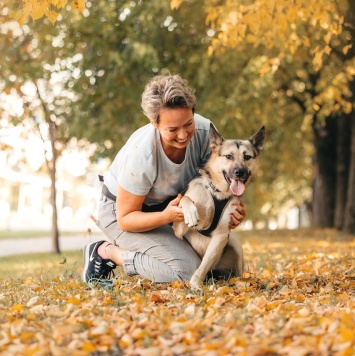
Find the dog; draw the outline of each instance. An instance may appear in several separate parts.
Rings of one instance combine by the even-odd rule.
[[[230,214],[235,210],[234,205],[241,201],[243,193],[258,170],[259,155],[264,143],[265,135],[265,126],[261,126],[259,130],[247,140],[233,139],[224,139],[219,133],[212,123],[209,134],[211,154],[203,169],[199,171],[200,175],[190,182],[185,193],[181,199],[179,205],[182,209],[184,216],[184,222],[173,222],[173,229],[176,236],[181,239],[185,238],[201,258],[201,264],[190,279],[190,287],[199,291],[207,274],[211,269],[226,270],[231,270],[241,277],[243,270],[243,249],[237,236],[229,234]]]

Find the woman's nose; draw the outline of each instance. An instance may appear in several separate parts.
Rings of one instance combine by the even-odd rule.
[[[185,139],[188,135],[188,133],[186,129],[181,129],[183,130],[179,130],[178,134],[178,138],[183,139]]]

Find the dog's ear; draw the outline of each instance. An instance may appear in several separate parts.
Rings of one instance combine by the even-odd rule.
[[[212,151],[215,151],[217,147],[218,147],[223,143],[224,139],[219,133],[216,128],[211,122],[210,125],[210,129],[209,133],[210,145]]]
[[[255,134],[248,139],[259,153],[262,148],[264,143],[265,135],[265,127],[264,125],[260,127],[260,128]]]

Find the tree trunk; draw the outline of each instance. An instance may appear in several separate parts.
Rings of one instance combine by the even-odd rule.
[[[348,182],[347,199],[345,207],[345,212],[343,230],[349,233],[355,234],[355,112],[353,111],[351,115],[351,145],[350,154],[349,175]]]
[[[324,228],[329,227],[333,227],[334,217],[335,194],[336,166],[336,119],[327,117],[325,125],[321,125],[316,118],[313,124],[315,153],[315,160],[314,164],[315,168],[315,173],[313,189],[313,198],[312,205],[313,223],[314,227]]]
[[[334,225],[335,228],[340,230],[343,228],[345,209],[347,199],[347,195],[349,175],[350,142],[351,124],[351,120],[349,116],[345,116],[337,119],[337,147],[336,170],[335,202]]]
[[[58,217],[57,207],[56,174],[56,161],[57,159],[55,146],[56,136],[56,127],[55,123],[50,120],[49,125],[49,131],[51,143],[52,152],[52,156],[50,172],[51,184],[51,191],[50,200],[52,208],[52,222],[51,235],[52,251],[59,254],[60,252],[59,240]]]
[[[351,128],[348,130],[351,132],[350,137],[350,148],[349,171],[346,199],[343,224],[342,230],[351,234],[355,234],[355,119],[354,104],[353,106],[353,110],[350,116],[350,122]],[[351,33],[352,43],[353,44],[348,53],[347,58],[353,60],[355,53],[355,26],[353,25],[355,20],[355,0],[348,0],[349,7],[345,14],[346,23],[351,24],[347,26],[347,30]],[[354,103],[355,91],[355,81],[353,80],[351,84],[351,89],[353,101]]]
[[[38,96],[41,101],[44,114],[45,121],[47,122],[48,126],[49,135],[51,144],[51,149],[52,159],[49,161],[46,157],[46,163],[49,173],[51,181],[50,199],[50,203],[52,207],[52,215],[51,236],[52,252],[60,254],[59,238],[58,219],[57,205],[56,174],[57,152],[55,147],[55,143],[57,139],[57,127],[55,122],[51,118],[45,101],[41,94],[39,87],[38,82],[35,82]],[[37,124],[39,133],[44,143],[44,138],[42,137],[38,122]]]

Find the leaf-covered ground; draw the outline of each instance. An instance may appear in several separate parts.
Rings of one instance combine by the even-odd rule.
[[[208,281],[202,293],[195,293],[185,283],[155,284],[137,277],[129,278],[121,274],[113,290],[91,289],[80,281],[81,265],[81,256],[79,252],[66,255],[66,264],[61,258],[42,260],[39,265],[32,260],[21,256],[0,262],[0,355],[140,355],[144,356],[167,355],[305,355],[355,355],[355,238],[330,231],[308,231],[256,232],[240,233],[243,242],[247,271],[242,278],[232,278],[226,281]]]

